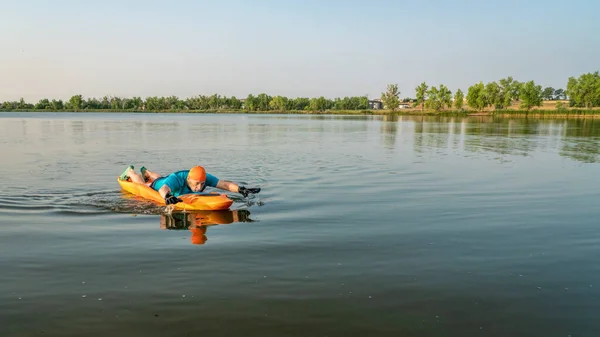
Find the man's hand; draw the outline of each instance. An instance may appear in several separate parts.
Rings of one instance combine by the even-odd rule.
[[[174,196],[173,196],[170,192],[166,194],[165,198],[165,202],[167,205],[171,204],[175,204],[179,202],[182,202],[183,200]]]
[[[245,197],[246,197],[250,194],[255,194],[260,192],[261,190],[261,188],[247,188],[243,186],[240,186],[238,190],[240,194],[241,194]]]

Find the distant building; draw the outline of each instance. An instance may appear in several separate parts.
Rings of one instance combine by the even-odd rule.
[[[383,101],[382,103],[381,99],[372,99],[374,100],[369,100],[369,109],[380,110],[378,109],[383,109]]]
[[[376,110],[381,109],[385,109],[384,104],[381,99],[372,99],[374,100],[369,100],[369,108],[372,109]],[[408,102],[400,102],[398,107],[396,108],[401,109],[407,109],[411,108],[411,104]]]

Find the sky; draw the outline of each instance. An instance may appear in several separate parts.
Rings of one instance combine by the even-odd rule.
[[[80,0],[1,0],[0,8],[0,101],[24,99],[33,104],[43,98],[68,100],[72,95],[80,94],[87,98],[109,96],[129,97],[170,96],[187,97],[216,94],[241,98],[251,94],[263,93],[293,97],[337,97],[366,95],[378,99],[389,84],[398,84],[401,98],[415,96],[415,87],[422,82],[437,86],[443,83],[454,92],[481,81],[485,83],[510,76],[519,81],[533,80],[544,87],[565,88],[569,77],[600,70],[600,6],[599,0],[533,0],[525,1],[503,0],[406,1],[304,0],[137,1],[119,0],[90,1]]]

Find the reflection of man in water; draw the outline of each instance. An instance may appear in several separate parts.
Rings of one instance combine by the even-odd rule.
[[[180,212],[169,214],[164,214],[160,216],[160,228],[171,230],[183,230],[188,229],[192,234],[190,239],[193,244],[204,244],[207,240],[206,233],[207,227],[220,224],[229,224],[235,222],[250,222],[254,221],[249,218],[250,212],[246,210],[225,210],[223,211],[206,211]]]
[[[192,233],[190,240],[192,244],[198,245],[206,243],[207,239],[206,235],[205,235],[207,227],[208,226],[200,226],[198,227],[190,227],[189,229]]]

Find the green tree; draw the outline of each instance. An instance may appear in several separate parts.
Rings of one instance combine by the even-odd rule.
[[[427,92],[427,98],[425,102],[424,101],[424,106],[428,109],[439,111],[442,107],[438,88],[434,86],[431,86]]]
[[[367,96],[362,96],[358,97],[358,104],[356,109],[359,110],[364,110],[368,109],[369,105],[369,100]]]
[[[130,110],[134,108],[133,101],[133,99],[131,98],[122,98],[121,101],[121,108],[124,110]]]
[[[521,90],[524,84],[516,80],[511,83],[510,90],[511,103],[512,105],[512,101],[519,100],[520,100],[520,96]]]
[[[147,97],[145,102],[146,108],[146,110],[153,111],[157,111],[166,110],[164,99],[163,97],[151,96],[152,97]]]
[[[196,104],[200,110],[205,110],[209,109],[210,105],[209,104],[209,97],[205,95],[200,95],[197,97]]]
[[[429,109],[438,111],[446,107],[451,108],[452,106],[452,93],[445,85],[441,84],[439,88],[432,86],[427,92],[427,98],[425,102],[425,106]]]
[[[71,108],[75,110],[78,110],[82,108],[82,102],[84,102],[82,95],[75,95],[71,97],[69,101]]]
[[[551,87],[547,87],[543,89],[542,94],[542,99],[545,100],[553,100],[555,91],[555,89]]]
[[[533,107],[542,105],[542,89],[541,85],[537,85],[532,81],[527,81],[522,87],[520,93],[520,107],[529,110]]]
[[[59,99],[60,100],[57,100],[53,99],[50,103],[50,109],[53,111],[58,111],[63,110],[64,106],[63,101]]]
[[[399,104],[399,97],[400,93],[398,89],[398,85],[396,84],[389,84],[387,87],[387,91],[382,93],[381,98],[385,108],[390,109],[394,111],[398,108]]]
[[[13,110],[17,108],[18,104],[18,102],[16,102],[6,101],[2,103],[2,108],[5,110]]]
[[[351,97],[347,97],[341,98],[335,98],[333,101],[333,109],[340,110],[349,110],[368,109],[368,97],[357,97],[355,96]]]
[[[481,111],[486,108],[489,104],[487,97],[485,93],[485,87],[482,81],[469,87],[467,95],[467,100],[468,106],[479,111]]]
[[[268,111],[269,109],[269,104],[272,98],[271,96],[265,93],[260,93],[256,98],[257,110],[260,111]]]
[[[322,97],[315,98],[311,98],[309,102],[309,109],[312,111],[324,111],[331,108],[333,105],[333,101],[327,100],[325,97],[321,96]]]
[[[554,93],[554,98],[555,100],[559,100],[566,99],[566,95],[564,90],[562,89],[556,89]]]
[[[241,109],[242,105],[242,102],[234,96],[233,95],[230,99],[229,106],[232,109]]]
[[[17,109],[26,109],[28,105],[27,104],[24,100],[25,99],[21,97],[19,103],[17,105]]]
[[[46,98],[42,99],[40,99],[38,103],[34,106],[35,109],[42,110],[49,109],[50,107],[50,103],[48,99]]]
[[[506,78],[504,78],[499,81],[498,80],[500,87],[500,96],[502,100],[502,108],[510,107],[511,106],[514,99],[515,99],[513,91],[514,81],[511,75]]]
[[[120,110],[122,107],[122,103],[120,98],[118,97],[111,97],[110,99],[110,103],[111,109],[116,110]]]
[[[464,94],[461,89],[458,89],[455,94],[454,97],[454,106],[457,110],[461,110],[463,109],[464,101]]]
[[[111,107],[111,103],[110,105],[111,99],[111,98],[107,96],[104,96],[100,102],[99,110],[100,109],[110,109]]]
[[[133,109],[141,109],[143,106],[143,100],[140,98],[142,97],[133,97],[131,100],[131,105]]]
[[[314,111],[316,111],[321,110],[319,102],[317,98],[313,97],[314,98],[310,98],[309,109],[309,110]]]
[[[284,111],[288,110],[289,104],[289,100],[287,97],[281,96],[277,96],[273,97],[269,104],[271,109],[273,110],[280,111]]]
[[[578,78],[570,77],[567,84],[567,89],[566,93],[571,101],[571,105],[579,107],[583,107],[590,108],[594,106],[600,106],[600,76],[598,70],[594,73],[589,73],[583,74]]]
[[[442,108],[446,107],[451,109],[452,105],[452,93],[450,89],[445,86],[445,85],[441,84],[439,88],[439,93],[438,93],[440,101]]]
[[[258,109],[258,100],[253,94],[249,94],[246,99],[245,102],[245,109],[249,111],[257,111]]]
[[[214,110],[221,109],[223,104],[223,100],[221,96],[218,94],[212,94],[208,99],[208,108],[212,110]]]
[[[484,94],[486,96],[486,100],[490,105],[494,105],[494,109],[502,109],[504,106],[504,99],[501,86],[494,82],[490,82],[485,85]]]
[[[299,97],[294,99],[293,100],[293,106],[295,110],[301,110],[299,111],[307,110],[309,109],[310,103],[310,99],[306,97]]]
[[[567,79],[568,80],[566,88],[566,93],[569,97],[571,107],[572,106],[581,106],[582,102],[583,102],[581,89],[580,85],[579,80],[572,76]]]
[[[90,109],[100,109],[102,108],[101,103],[97,98],[89,98],[86,103],[86,106]]]
[[[427,98],[428,88],[428,84],[427,86],[426,82],[422,82],[420,85],[415,88],[416,92],[416,100],[415,104],[416,106],[421,105],[422,111],[424,110],[424,104]]]

